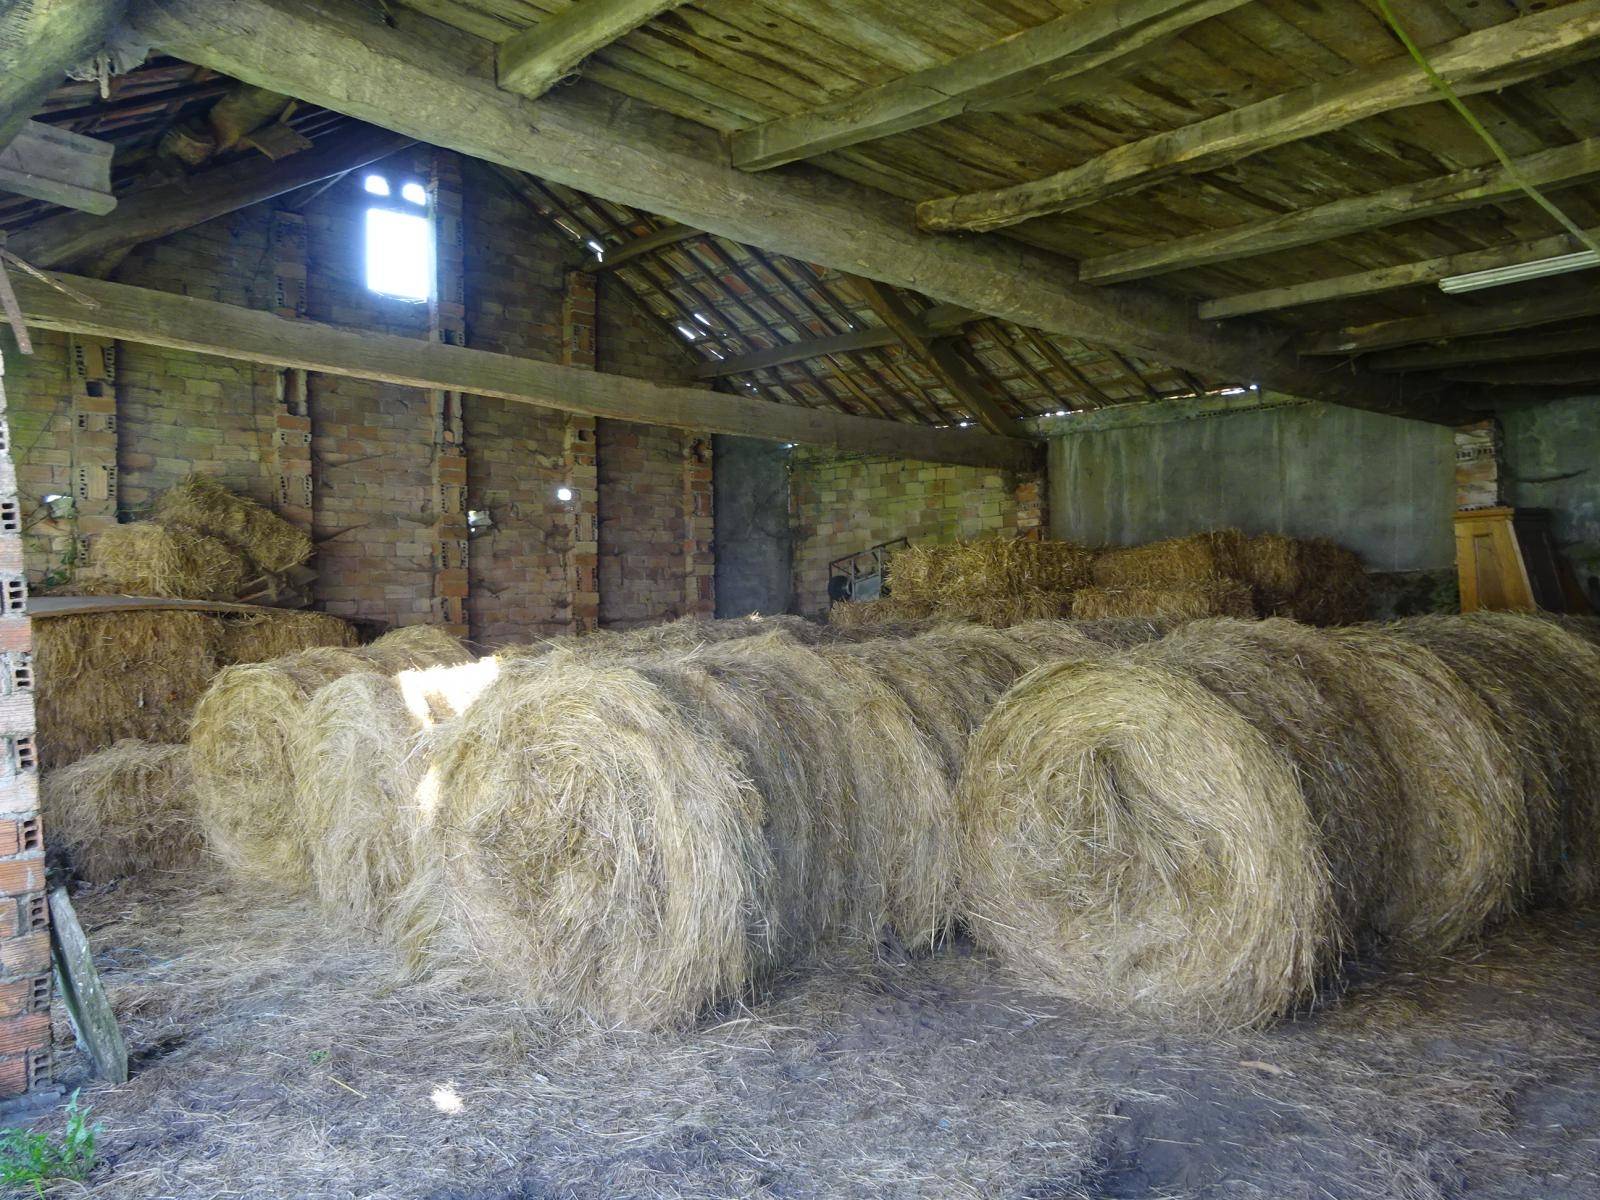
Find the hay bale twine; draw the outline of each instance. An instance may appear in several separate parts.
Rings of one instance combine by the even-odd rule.
[[[37,617],[33,620],[36,715],[41,762],[45,769],[63,767],[123,739],[170,744],[185,741],[193,710],[216,670],[216,622],[206,614],[179,611],[138,611]]]
[[[244,555],[222,540],[184,528],[170,528],[150,521],[111,526],[94,538],[91,566],[80,577],[81,590],[93,594],[122,594],[174,598],[226,600],[235,598],[251,574],[251,565]]]
[[[1179,621],[1216,617],[1248,618],[1255,615],[1253,596],[1248,586],[1235,580],[1214,579],[1173,584],[1169,586],[1087,587],[1074,593],[1071,614],[1075,620],[1096,620],[1138,618]]]
[[[1384,628],[1431,649],[1476,692],[1494,715],[1501,734],[1521,766],[1523,793],[1529,816],[1532,885],[1535,898],[1582,902],[1600,892],[1600,651],[1556,622],[1532,614],[1479,612],[1460,617],[1424,616],[1397,621]]]
[[[201,864],[202,841],[196,822],[188,748],[181,745],[158,745],[127,739],[65,767],[44,771],[41,782],[41,805],[53,848],[63,848],[76,874],[90,883],[105,884],[123,876],[193,869]]]
[[[282,572],[306,562],[314,552],[311,536],[249,498],[235,494],[211,476],[195,475],[164,493],[155,501],[154,518],[163,526],[186,529],[226,541],[267,572]]]
[[[957,795],[965,917],[975,936],[1021,971],[1075,999],[1206,1029],[1253,1025],[1303,1005],[1339,955],[1341,930],[1319,827],[1300,790],[1294,762],[1265,731],[1187,672],[1157,643],[1134,652],[1048,664],[1029,674],[998,703],[973,740]]]
[[[1347,651],[1348,681],[1359,695],[1381,749],[1395,769],[1400,793],[1397,852],[1380,927],[1407,950],[1439,954],[1479,935],[1487,924],[1518,909],[1527,893],[1530,871],[1528,814],[1522,794],[1520,770],[1488,707],[1439,657],[1422,645],[1393,635],[1379,626],[1330,631],[1328,636]]]

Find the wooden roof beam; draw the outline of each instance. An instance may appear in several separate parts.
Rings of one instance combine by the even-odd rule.
[[[988,392],[986,382],[975,374],[946,339],[925,337],[917,315],[894,290],[875,281],[858,276],[851,279],[853,287],[909,352],[922,362],[925,368],[948,388],[957,402],[967,409],[971,416],[992,433],[1011,435],[1018,429],[1015,421]]]
[[[112,215],[62,214],[27,227],[12,236],[8,249],[36,266],[56,269],[163,237],[313,183],[333,178],[402,150],[415,139],[383,130],[364,127],[325,138],[311,149],[276,162],[261,156],[209,169],[184,180],[139,191],[123,197]]]
[[[597,257],[584,264],[581,269],[589,273],[603,273],[612,271],[641,257],[683,242],[706,236],[705,232],[685,225],[670,222],[649,233],[632,239],[618,247],[607,249],[602,257]]]
[[[537,99],[564,78],[577,72],[583,60],[663,13],[682,5],[686,0],[578,0],[562,12],[502,42],[496,50],[497,77],[501,87]]]
[[[1540,294],[1492,306],[1455,308],[1445,313],[1386,320],[1366,325],[1308,335],[1299,345],[1300,354],[1322,356],[1364,354],[1422,342],[1437,342],[1476,337],[1600,315],[1600,289],[1590,288],[1553,296]]]
[[[1402,53],[1395,58],[1176,129],[1119,146],[1077,166],[1031,182],[924,201],[917,208],[919,226],[930,231],[995,230],[1038,217],[1084,207],[1176,176],[1219,168],[1260,152],[1394,110],[1441,100],[1431,81],[1410,57]],[[1480,30],[1429,50],[1429,59],[1438,74],[1463,95],[1504,88],[1600,52],[1600,0],[1582,0]]]
[[[49,93],[62,82],[67,70],[98,51],[127,6],[126,0],[35,0],[25,5],[6,5],[0,48],[0,149],[4,149],[44,103]]]
[[[741,243],[861,275],[1015,322],[1193,369],[1209,378],[1254,382],[1277,391],[1426,419],[1444,419],[1414,384],[1402,391],[1391,381],[1357,372],[1310,371],[1290,352],[1281,328],[1233,321],[1222,331],[1196,318],[1192,301],[1140,289],[1105,290],[1076,284],[1070,260],[1002,238],[931,238],[913,229],[903,200],[798,163],[772,173],[752,174],[732,168],[716,132],[639,104],[617,105],[614,95],[584,84],[554,90],[536,104],[497,88],[483,69],[491,44],[399,7],[391,27],[356,0],[232,0],[224,7],[205,0],[144,0],[129,19],[135,33],[171,55],[460,152],[507,166]]]
[[[1435,283],[1454,276],[1506,266],[1518,265],[1586,250],[1568,233],[1444,256],[1299,284],[1250,292],[1203,302],[1198,311],[1203,319],[1220,319],[1323,302],[1360,297],[1412,286]],[[1586,231],[1591,238],[1600,238],[1600,225]]]
[[[1198,22],[1237,8],[1249,0],[1113,0],[1024,31],[981,50],[810,110],[733,133],[731,140],[732,162],[745,171],[765,169],[932,124],[969,112],[995,110],[1042,89],[1056,90],[1176,35]]]
[[[781,365],[806,359],[901,344],[899,336],[886,326],[875,326],[826,337],[794,342],[737,358],[703,364],[696,372],[697,378],[715,378],[758,368]],[[963,325],[982,319],[980,314],[951,305],[936,305],[921,313],[917,322],[919,335],[931,339],[953,333]]]
[[[1454,368],[1444,373],[1444,379],[1456,382],[1487,384],[1501,386],[1555,386],[1578,385],[1600,382],[1600,355],[1565,359]]]
[[[1370,369],[1384,371],[1436,370],[1472,364],[1523,361],[1586,352],[1600,352],[1600,328],[1586,328],[1519,335],[1512,337],[1481,337],[1439,346],[1424,346],[1389,351],[1372,355],[1363,363]]]
[[[1096,284],[1121,283],[1293,248],[1406,222],[1431,218],[1524,195],[1512,174],[1496,163],[1282,214],[1223,229],[1087,259],[1080,264],[1079,280]],[[1600,138],[1592,138],[1512,160],[1518,172],[1536,187],[1548,189],[1583,182],[1600,175]]]
[[[19,277],[16,292],[30,327],[79,333],[269,365],[302,369],[411,387],[493,397],[597,417],[971,465],[1018,468],[1034,465],[1037,448],[1029,441],[966,430],[950,430],[758,400],[697,388],[657,385],[642,380],[401,336],[343,329],[318,322],[280,318],[273,313],[77,276],[61,276],[60,281],[98,304],[93,309],[37,281]]]

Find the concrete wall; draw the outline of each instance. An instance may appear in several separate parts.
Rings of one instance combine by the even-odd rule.
[[[1499,414],[1504,442],[1504,491],[1506,501],[1516,507],[1549,509],[1557,544],[1592,603],[1600,609],[1600,394],[1566,399],[1535,406],[1509,408]]]
[[[714,439],[715,556],[717,617],[787,613],[794,607],[793,564],[794,539],[790,514],[790,449],[780,442],[720,435]]]
[[[1061,418],[1052,423],[1049,450],[1050,526],[1053,536],[1092,544],[1132,544],[1219,527],[1331,538],[1358,551],[1370,569],[1381,571],[1434,569],[1453,565],[1453,445],[1451,429],[1333,406],[1268,400],[1250,406],[1214,401],[1168,409],[1158,424],[1154,413]],[[1068,433],[1076,419],[1084,431]]]

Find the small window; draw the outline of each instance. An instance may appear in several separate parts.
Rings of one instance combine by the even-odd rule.
[[[389,179],[380,174],[369,174],[363,181],[363,189],[373,196],[385,198],[384,202],[372,204],[367,210],[365,235],[366,279],[369,289],[382,295],[413,302],[426,302],[433,294],[434,271],[431,221],[428,216],[416,211],[416,207],[426,208],[427,193],[420,183],[411,180],[401,185],[399,201],[395,200]]]

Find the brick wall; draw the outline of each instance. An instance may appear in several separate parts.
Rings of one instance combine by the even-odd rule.
[[[115,348],[115,452],[100,452],[113,475],[114,505],[126,519],[138,516],[159,491],[198,469],[310,526],[318,542],[316,600],[327,611],[401,624],[436,620],[441,571],[437,509],[435,404],[427,392],[312,373],[297,417],[284,406],[285,373],[198,355],[119,343]],[[585,421],[527,405],[468,396],[459,399],[466,449],[466,507],[490,513],[493,529],[468,544],[466,616],[473,636],[493,642],[542,635],[613,620],[629,624],[710,610],[709,438],[625,423]],[[305,204],[288,249],[271,204],[248,209],[134,251],[116,272],[117,281],[404,336],[430,337],[430,306],[380,297],[364,286],[362,172]],[[565,361],[562,325],[566,273],[579,257],[573,245],[508,192],[487,169],[469,160],[462,165],[461,279],[467,345],[550,361]],[[73,494],[77,468],[90,461],[76,424],[68,337],[40,333],[35,357],[12,360],[13,433],[27,533],[27,569],[34,582],[67,580],[85,522],[52,517],[42,497]],[[695,361],[681,345],[642,316],[615,280],[601,278],[588,318],[590,365],[655,381],[683,380]],[[426,148],[415,148],[376,166],[394,181],[428,182]],[[310,461],[278,444],[280,425],[298,434],[310,420]],[[300,510],[309,469],[311,506]],[[564,485],[576,492],[571,503],[556,498]],[[616,593],[602,604],[595,587]]]
[[[797,447],[792,454],[791,491],[796,605],[802,614],[821,614],[828,606],[827,586],[829,561],[902,536],[914,542],[947,542],[995,532],[1022,532],[1043,526],[1042,481],[1038,475],[865,456],[843,456]]]

